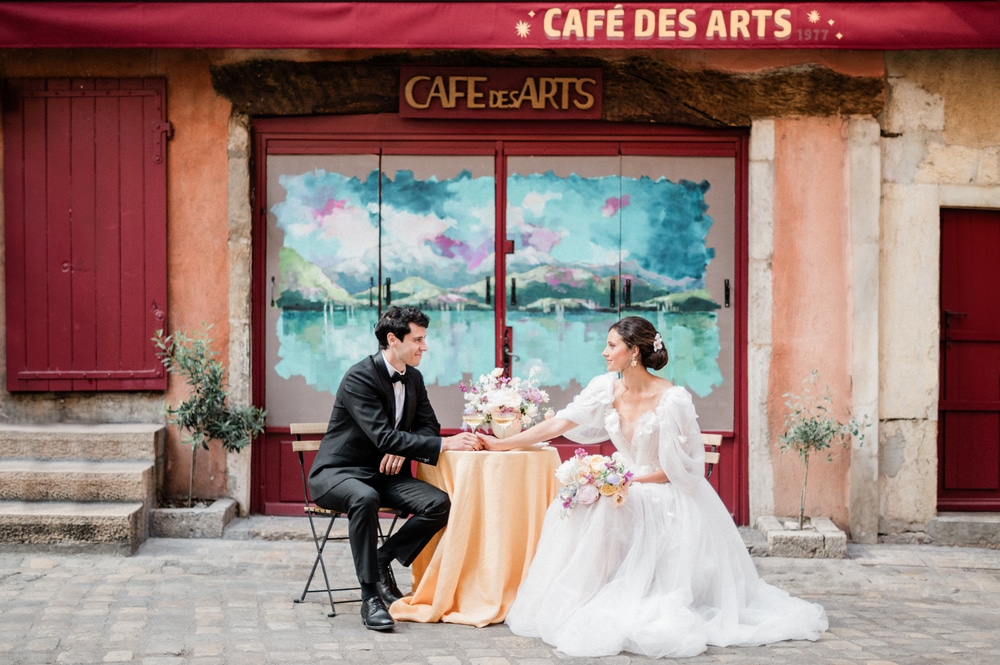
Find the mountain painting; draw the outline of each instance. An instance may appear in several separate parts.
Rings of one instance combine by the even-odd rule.
[[[284,378],[298,377],[316,390],[333,394],[347,367],[376,350],[372,330],[380,303],[418,306],[430,315],[429,350],[420,366],[428,385],[447,387],[489,371],[495,364],[496,229],[496,178],[460,169],[451,177],[417,176],[411,171],[371,172],[365,178],[318,169],[279,177],[286,198],[270,208],[283,244],[278,253],[279,278],[271,298],[281,313],[277,319],[278,361],[275,371]],[[721,384],[718,305],[705,287],[705,274],[715,254],[705,242],[713,222],[704,197],[711,183],[646,177],[558,175],[550,171],[506,176],[505,232],[515,247],[499,267],[507,291],[506,322],[514,331],[515,373],[526,375],[530,366],[540,366],[542,383],[564,389],[585,384],[604,368],[601,352],[609,325],[621,316],[635,314],[649,318],[663,336],[672,360],[658,373],[703,398]]]

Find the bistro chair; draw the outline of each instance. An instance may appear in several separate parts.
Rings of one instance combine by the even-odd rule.
[[[360,602],[360,585],[332,588],[323,555],[328,541],[348,541],[348,535],[330,535],[337,520],[342,518],[346,522],[348,517],[344,512],[326,509],[315,505],[311,499],[308,486],[308,469],[305,453],[317,451],[327,427],[327,423],[291,423],[290,432],[295,438],[291,441],[292,449],[298,457],[303,485],[304,513],[308,518],[316,551],[316,555],[307,581],[300,597],[294,599],[294,603],[303,603],[309,593],[327,593],[331,610],[328,617],[336,616],[336,602],[345,603]],[[382,543],[392,535],[399,519],[406,516],[402,511],[388,508],[381,508],[380,513],[391,516],[391,521],[387,529],[383,530],[381,519],[379,523],[379,538]],[[318,567],[322,571],[323,587],[312,588]],[[349,592],[353,595],[339,598],[335,601],[334,594],[343,594]],[[326,520],[325,528],[321,525]]]

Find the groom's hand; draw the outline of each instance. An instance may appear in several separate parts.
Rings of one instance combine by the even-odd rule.
[[[442,438],[442,451],[461,451],[480,450],[482,445],[478,438],[473,434],[469,432],[463,432],[456,435]]]
[[[391,454],[385,454],[380,463],[379,469],[381,473],[388,475],[394,475],[400,473],[406,460],[404,457]]]
[[[484,450],[502,450],[502,448],[498,446],[500,440],[493,436],[481,433],[477,435]]]

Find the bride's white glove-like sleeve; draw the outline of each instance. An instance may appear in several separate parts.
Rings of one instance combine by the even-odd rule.
[[[570,404],[555,414],[555,418],[566,419],[578,425],[562,435],[574,442],[582,444],[592,444],[606,441],[609,437],[605,420],[610,406],[614,400],[614,388],[615,374],[608,373],[596,377],[576,396]]]
[[[670,390],[666,400],[657,408],[657,416],[660,425],[659,432],[658,460],[670,482],[683,492],[691,494],[704,476],[704,446],[695,411],[690,394],[685,390]]]

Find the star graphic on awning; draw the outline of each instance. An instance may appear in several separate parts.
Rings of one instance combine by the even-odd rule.
[[[518,36],[522,38],[526,38],[530,33],[530,24],[524,21],[519,21],[515,26],[515,30]]]

